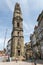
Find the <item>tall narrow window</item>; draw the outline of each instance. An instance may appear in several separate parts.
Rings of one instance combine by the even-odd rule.
[[[19,27],[19,23],[17,23],[17,27]]]
[[[19,32],[17,33],[18,35],[19,37]]]

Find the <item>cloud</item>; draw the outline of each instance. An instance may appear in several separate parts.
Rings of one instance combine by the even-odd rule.
[[[3,50],[6,46],[8,42],[9,38],[8,39],[6,38],[6,40],[4,38],[0,38],[0,50]],[[4,43],[4,40],[5,40],[5,43]],[[4,45],[5,44],[5,45]]]
[[[29,0],[29,4],[31,8],[30,9],[32,10],[36,10],[43,9],[43,0],[31,0],[33,1]]]
[[[3,41],[4,43],[3,39],[0,39],[0,50],[3,50]]]
[[[23,21],[24,20],[23,22],[24,34],[25,43],[27,41],[29,41],[30,35],[34,30],[34,27],[36,23],[36,19],[37,17],[40,13],[43,8],[43,0],[5,0],[3,1],[1,0],[0,5],[0,39],[1,37],[0,41],[0,45],[1,43],[4,44],[3,43],[5,35],[5,31],[7,27],[8,31],[7,34],[7,38],[8,40],[11,36],[12,27],[11,24],[13,23],[9,23],[11,22],[12,14],[14,10],[15,3],[18,2],[20,3],[21,8],[23,15],[22,13],[23,17]],[[2,6],[2,7],[1,8],[1,6]],[[10,10],[10,11],[9,12],[9,10]],[[10,12],[12,13],[9,13]],[[7,15],[8,14],[10,15]],[[10,20],[11,21],[9,21],[9,20]],[[9,26],[9,24],[10,24],[10,25]],[[3,40],[3,41],[2,41],[2,40]],[[3,46],[3,45],[2,45],[2,46]]]
[[[23,25],[24,31],[24,35],[28,35],[26,34],[30,35],[30,32],[31,34],[34,30],[34,27],[35,25],[31,23],[26,22],[28,23],[25,22],[27,21],[23,21]]]
[[[28,30],[28,24],[24,21],[23,20],[23,25],[26,30]]]
[[[14,10],[13,4],[11,0],[5,0],[6,3],[10,10],[13,12],[13,8]]]
[[[30,34],[32,34],[34,30],[34,26],[36,26],[30,22],[23,21],[23,27],[24,33],[23,31],[24,35],[24,41],[25,43],[30,41]]]
[[[30,11],[27,9],[29,8],[28,4],[28,0],[5,0],[7,5],[12,12],[14,11],[14,6],[16,2],[19,2],[21,6],[21,8],[23,11],[23,12],[27,11],[26,12]]]

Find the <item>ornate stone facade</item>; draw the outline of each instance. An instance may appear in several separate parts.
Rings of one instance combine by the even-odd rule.
[[[43,10],[40,15],[39,13],[38,19],[37,20],[38,24],[39,25],[35,26],[33,35],[30,36],[31,40],[30,38],[32,46],[34,55],[35,55],[34,58],[39,59],[43,59]],[[35,38],[34,36],[35,34]],[[36,41],[35,39],[36,37]],[[35,45],[34,43],[35,41]],[[33,46],[33,44],[34,44],[34,45]]]
[[[25,44],[25,47],[26,51],[25,52],[26,60],[32,59],[33,53],[31,45],[31,42],[29,42]]]
[[[40,15],[39,13],[38,20],[37,18],[39,30],[38,35],[40,46],[40,47],[41,59],[43,59],[43,10]]]
[[[24,54],[24,43],[23,30],[23,21],[22,23],[23,20],[21,10],[20,5],[17,3],[16,3],[13,16],[13,22],[12,20],[13,26],[12,36],[11,34],[12,38],[11,45],[11,57],[15,57],[20,59],[23,58]]]

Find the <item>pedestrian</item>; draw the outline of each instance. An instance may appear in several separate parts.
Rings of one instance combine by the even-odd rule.
[[[16,64],[17,62],[17,57],[16,59]]]

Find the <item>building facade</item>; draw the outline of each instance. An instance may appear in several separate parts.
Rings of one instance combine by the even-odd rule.
[[[38,35],[39,37],[38,33],[39,29],[38,30],[38,26],[35,26],[34,31],[34,33],[30,35],[31,44],[32,44],[33,56],[34,59],[40,59],[41,56],[40,51],[40,45]]]
[[[35,58],[39,59],[43,59],[43,10],[40,15],[38,17],[37,22],[38,20],[38,25],[36,27],[35,25],[34,32],[30,37],[31,42],[32,46],[33,54],[35,57]]]
[[[40,45],[38,35],[39,37],[39,26],[37,25],[36,27],[35,25],[34,32],[36,39],[36,46],[37,50],[36,48],[37,54],[36,55],[38,56],[36,56],[38,60],[39,58],[40,60],[40,55],[41,57],[40,52]]]
[[[39,15],[37,21],[38,21],[38,25],[39,29],[38,32],[38,40],[39,38],[40,47],[41,59],[43,59],[43,10],[40,15],[39,13]]]
[[[13,21],[12,22],[13,26],[13,30],[11,36],[12,40],[11,41],[11,57],[15,57],[19,59],[22,59],[24,55],[24,42],[23,29],[23,21],[21,9],[19,4],[17,3],[16,3],[13,15]]]
[[[29,43],[25,43],[25,50],[26,48],[25,52],[26,60],[31,60],[33,55],[32,47],[31,46],[31,42],[27,42]]]
[[[30,35],[31,45],[33,53],[33,58],[36,58],[37,49],[36,42],[36,38],[35,33],[34,33]]]

